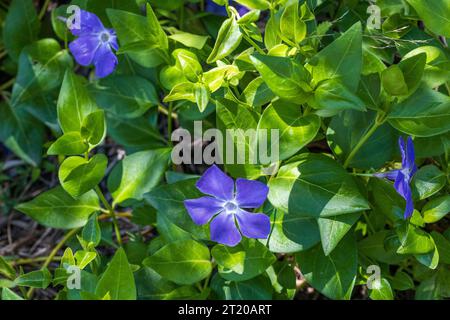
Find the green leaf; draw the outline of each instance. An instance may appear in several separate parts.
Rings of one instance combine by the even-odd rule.
[[[436,0],[431,2],[423,0],[406,0],[415,10],[418,14],[420,18],[424,20],[426,27],[428,28],[437,35],[441,35],[446,37],[450,37],[450,3],[445,0]]]
[[[81,133],[82,138],[86,140],[89,144],[91,149],[101,143],[105,137],[106,133],[106,122],[105,115],[103,110],[99,110],[91,113],[86,116],[82,122]]]
[[[310,76],[308,72],[299,61],[292,58],[286,57],[267,56],[259,54],[252,54],[250,58],[255,67],[272,92],[281,98],[297,104],[304,103],[312,90],[309,84],[310,82]]]
[[[289,41],[294,44],[298,44],[305,38],[307,31],[307,27],[305,22],[300,19],[299,12],[299,2],[295,1],[294,3],[289,5],[285,7],[280,20],[280,34],[283,39],[285,38]]]
[[[109,293],[111,300],[136,300],[136,288],[133,273],[123,248],[119,248],[112,259],[109,263],[107,268],[101,277],[97,285],[95,292],[97,295],[102,297]]]
[[[412,188],[413,196],[421,200],[425,199],[433,195],[441,190],[446,184],[446,178],[445,174],[434,165],[428,165],[419,169],[413,178],[412,184]]]
[[[266,0],[237,0],[234,2],[236,2],[248,8],[252,9],[265,10],[269,9],[270,5],[270,2]]]
[[[370,296],[369,294],[370,299],[375,300],[394,300],[394,295],[390,284],[388,280],[384,278],[381,278],[378,282],[374,282],[372,290],[370,292]]]
[[[257,276],[264,272],[270,265],[276,261],[275,257],[263,244],[258,241],[253,239],[249,239],[242,242],[238,245],[234,247],[229,247],[222,245],[217,245],[213,248],[211,253],[212,255],[219,265],[219,273],[224,279],[232,281],[243,281],[248,280]]]
[[[40,27],[40,22],[38,18],[34,4],[32,0],[13,0],[8,7],[8,13],[4,21],[3,32],[3,42],[7,51],[14,61],[18,61],[22,49],[27,45],[37,40]]]
[[[362,64],[362,32],[361,23],[357,22],[337,39],[312,58],[309,62],[309,67],[311,67],[313,79],[316,84],[324,80],[329,80],[336,79],[343,84],[353,92],[356,92],[360,79]]]
[[[449,264],[450,264],[450,241],[446,239],[443,235],[435,231],[431,231],[431,235],[435,243],[436,247],[438,251],[439,259],[442,263]]]
[[[3,288],[2,291],[2,293],[1,300],[5,301],[10,300],[24,300],[24,299],[15,293],[11,290],[7,288]]]
[[[259,121],[258,127],[258,131],[265,130],[269,130],[267,144],[271,146],[270,150],[275,150],[275,146],[279,148],[279,159],[284,160],[289,158],[295,154],[313,140],[316,136],[320,128],[321,121],[319,117],[315,115],[302,116],[301,110],[297,105],[279,102],[275,102],[268,106],[264,111]],[[269,134],[271,129],[279,130],[279,134],[278,139],[273,140]],[[260,132],[257,137],[262,137]]]
[[[392,96],[403,96],[408,94],[408,87],[405,80],[403,73],[401,69],[398,65],[393,65],[383,71],[381,75],[382,86],[387,93]]]
[[[200,239],[209,239],[209,225],[199,226],[194,223],[186,210],[184,204],[184,200],[189,199],[201,198],[202,194],[195,186],[197,179],[190,179],[186,180],[182,180],[168,185],[161,185],[145,195],[145,198],[148,203],[158,211],[158,221],[163,217],[183,231],[185,236],[191,234]],[[159,231],[168,237],[173,236],[169,233],[164,233],[160,230],[161,224],[157,222]]]
[[[350,230],[352,227],[360,217],[362,215],[359,213],[350,213],[352,214],[341,215],[332,217],[322,218],[322,217],[318,219],[318,224],[320,232],[321,237],[321,241],[322,247],[326,256],[327,256],[335,249],[338,244]]]
[[[211,288],[220,300],[272,300],[272,293],[273,289],[269,278],[263,275],[246,281],[241,281],[237,282],[224,280],[218,273],[211,279]]]
[[[313,106],[320,111],[316,113],[322,116],[333,116],[344,110],[353,110],[364,111],[366,110],[364,102],[338,81],[334,80],[328,80],[319,84],[315,91]]]
[[[65,75],[61,88],[58,100],[58,104],[57,106],[59,123],[64,133],[75,132],[81,132],[83,122],[87,116],[98,109],[95,103],[90,96],[87,90],[85,79],[80,76],[74,74],[72,71],[68,70]]]
[[[46,289],[49,285],[51,282],[52,278],[51,274],[47,268],[43,268],[45,269],[30,272],[19,276],[15,281],[15,285],[20,286],[24,286],[33,288],[37,288]]]
[[[141,116],[150,108],[157,105],[159,100],[154,86],[150,81],[138,76],[131,76],[117,75],[102,79],[94,86],[90,87],[90,91],[95,99],[98,106],[118,117],[125,118],[135,118]]]
[[[89,219],[85,226],[83,227],[82,234],[82,238],[88,243],[93,243],[95,247],[96,246],[100,243],[101,239],[101,230],[98,222],[98,218],[97,214],[93,214]]]
[[[200,111],[201,112],[205,111],[208,105],[210,97],[210,93],[208,88],[207,85],[203,84],[195,84],[194,89],[194,94],[197,105]]]
[[[358,243],[358,251],[364,255],[370,258],[383,263],[392,264],[397,264],[405,258],[398,254],[397,254],[394,249],[385,246],[385,242],[387,238],[390,234],[388,230],[384,230],[371,235],[370,235],[362,240]]]
[[[353,235],[349,234],[344,238],[330,255],[325,256],[321,247],[317,246],[311,249],[296,254],[297,261],[302,272],[307,282],[313,287],[326,296],[331,299],[350,299],[356,279],[358,261],[356,243]]]
[[[438,135],[446,132],[450,130],[450,98],[436,91],[422,87],[418,89],[415,93],[406,100],[393,106],[391,111],[388,116],[388,120],[391,125],[400,131],[410,135],[421,137],[428,137]]]
[[[405,222],[401,227],[396,230],[400,241],[400,246],[397,250],[397,253],[402,254],[425,254],[430,252],[434,250],[435,248],[434,242],[430,236],[424,231],[414,226],[408,222]]]
[[[92,212],[100,210],[98,197],[94,191],[89,192],[76,199],[73,198],[60,186],[43,193],[38,196],[30,202],[20,204],[15,208],[19,211],[29,216],[41,224],[48,227],[63,229],[72,229],[84,226]]]
[[[159,182],[163,176],[169,160],[171,150],[167,148],[138,152],[125,157],[119,164],[115,166],[108,179],[108,188],[114,200],[114,204],[119,204],[129,199],[142,200],[144,194],[152,190]]]
[[[187,47],[192,48],[194,48],[200,50],[204,47],[209,37],[208,36],[198,35],[190,33],[184,32],[177,32],[177,33],[170,35],[168,38],[178,42],[181,43]]]
[[[106,156],[102,154],[98,154],[88,160],[78,156],[69,157],[62,163],[58,174],[60,182],[65,191],[75,198],[78,198],[99,184],[103,178],[106,170],[108,160]]]
[[[445,195],[440,197],[436,198],[425,204],[422,210],[423,215],[425,223],[434,223],[440,220],[446,216],[450,211],[450,195]]]
[[[197,294],[198,294],[198,290],[193,286],[179,286],[174,283],[169,281],[162,277],[152,269],[148,267],[144,267],[135,273],[135,277],[138,295],[138,299],[149,300],[165,300],[188,299]]]
[[[297,215],[295,214],[285,214],[279,210],[273,210],[271,215],[272,225],[272,232],[268,244],[269,251],[280,253],[292,253],[309,249],[320,242],[320,233],[316,219]]]
[[[20,108],[14,108],[4,102],[0,102],[0,111],[2,118],[0,122],[0,140],[11,150],[18,156],[28,163],[33,166],[38,166],[41,161],[42,155],[42,146],[44,142],[44,130],[43,126],[36,122],[32,116],[24,110]]]
[[[330,147],[338,159],[339,159],[343,164],[357,144],[376,120],[376,112],[370,111],[365,113],[351,110],[347,110],[332,118],[327,130],[327,140]],[[391,160],[397,147],[394,131],[389,124],[382,124],[357,152],[349,163],[349,167],[363,169],[380,168],[387,162]]]
[[[414,289],[415,285],[413,280],[409,274],[403,271],[397,271],[395,275],[395,276],[390,279],[390,283],[392,284],[392,288],[396,290],[402,290],[400,291]]]
[[[349,213],[359,212],[368,209],[368,203],[361,195],[352,177],[340,166],[332,159],[323,155],[315,154],[302,154],[293,162],[281,167],[276,177],[269,182],[270,191],[268,197],[270,201],[275,207],[287,212],[293,214],[311,217],[329,217]]]
[[[217,101],[216,110],[216,118],[217,128],[222,132],[224,139],[221,146],[220,140],[217,144],[219,149],[219,155],[223,162],[228,173],[234,177],[244,177],[248,179],[256,179],[261,175],[261,171],[258,165],[259,158],[258,157],[257,138],[256,134],[258,115],[252,110],[239,103],[225,99],[221,99]],[[224,143],[228,140],[233,143]]]
[[[1,256],[0,257],[0,274],[9,279],[14,279],[16,275],[16,273],[13,267]]]
[[[47,152],[48,155],[77,155],[85,153],[88,149],[88,145],[82,137],[80,133],[75,131],[64,134],[55,141],[49,148]]]
[[[60,44],[55,39],[42,39],[31,44],[23,49],[20,55],[17,78],[12,91],[11,101],[12,105],[17,106],[25,102],[28,102],[33,99],[45,97],[51,91],[59,87],[63,78],[66,68],[72,68],[73,62],[67,50],[61,50]]]
[[[205,278],[211,273],[212,269],[210,258],[210,254],[208,248],[202,244],[193,240],[182,240],[167,244],[151,256],[145,259],[143,264],[153,269],[163,277],[178,284],[185,285],[193,284]]]
[[[245,89],[242,94],[243,100],[248,104],[254,107],[259,107],[264,105],[276,97],[270,89],[262,78],[258,77],[250,82]]]
[[[121,119],[107,113],[107,125],[108,135],[117,143],[125,147],[128,152],[131,153],[138,151],[160,148],[166,146],[165,141],[159,132],[154,128],[146,117],[141,117],[133,119]]]
[[[128,54],[132,60],[145,67],[149,68],[158,66],[168,60],[168,41],[167,37],[159,23],[150,5],[147,3],[147,17],[121,10],[109,9],[105,10],[117,34],[119,41],[123,47],[135,43],[146,44],[146,46],[140,46],[139,50],[130,52]]]
[[[234,16],[233,16],[224,21],[220,29],[213,49],[207,60],[207,63],[211,64],[216,61],[224,58],[231,54],[239,45],[241,41],[243,36],[240,30],[240,28]]]

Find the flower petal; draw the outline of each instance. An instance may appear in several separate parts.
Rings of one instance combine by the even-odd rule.
[[[271,228],[270,219],[267,215],[260,213],[253,213],[242,210],[239,210],[236,215],[236,217],[238,222],[239,228],[243,235],[249,238],[265,239],[269,236]]]
[[[407,142],[406,162],[408,168],[411,173],[410,174],[411,178],[414,175],[417,170],[417,167],[415,163],[415,153],[414,144],[412,138],[409,136],[408,135]]]
[[[268,186],[262,182],[238,178],[236,181],[236,200],[240,208],[258,208],[266,201],[269,190]]]
[[[110,34],[110,38],[108,42],[111,47],[115,50],[117,51],[119,49],[119,45],[118,45],[116,33],[114,29],[108,29],[108,31]]]
[[[374,176],[378,178],[386,178],[390,180],[395,181],[397,177],[400,170],[394,170],[390,171],[381,173],[375,173]]]
[[[97,51],[93,61],[96,69],[95,72],[97,78],[103,78],[107,76],[112,73],[115,69],[118,63],[118,59],[117,58],[108,44],[102,44]]]
[[[396,180],[394,184],[394,186],[397,191],[406,201],[406,206],[404,214],[405,219],[409,218],[412,214],[414,210],[414,206],[412,196],[411,188],[408,181],[402,172],[399,172]]]
[[[77,63],[83,66],[91,65],[97,51],[100,46],[100,41],[99,43],[98,37],[86,35],[87,36],[82,36],[76,39],[69,44],[69,48]]]
[[[241,240],[241,236],[235,223],[234,216],[233,214],[228,214],[223,212],[218,214],[216,218],[211,222],[210,227],[211,240],[219,243],[227,245],[232,247],[237,245]]]
[[[196,186],[200,191],[204,193],[226,201],[234,199],[234,184],[233,179],[228,176],[223,172],[215,165],[213,165],[205,171],[201,178],[197,182]]]
[[[72,21],[73,25],[71,26],[70,30],[73,35],[78,36],[85,34],[92,34],[101,32],[105,29],[100,19],[94,14],[90,12],[84,10],[80,10],[80,15],[79,19],[80,20],[76,19]],[[79,25],[76,23],[79,22]]]
[[[212,217],[218,213],[223,210],[223,202],[212,197],[200,197],[202,198],[185,200],[184,204],[189,214],[194,222],[198,225],[202,225],[207,223]]]

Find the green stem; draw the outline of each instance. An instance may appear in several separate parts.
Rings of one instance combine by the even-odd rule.
[[[375,229],[372,225],[367,214],[365,213],[367,212],[363,212],[363,215],[369,228],[369,230],[370,230],[372,234],[375,234],[376,233]]]
[[[16,266],[19,265],[32,264],[45,261],[48,259],[48,256],[43,256],[45,257],[28,258],[24,259],[20,259],[13,261],[12,260],[12,265]],[[59,256],[56,256],[52,258],[52,261],[59,261],[63,258]]]
[[[173,128],[173,121],[172,117],[173,111],[173,102],[170,102],[169,104],[167,117],[168,125],[168,142],[171,147],[173,144],[171,139]]]
[[[65,235],[61,241],[56,245],[47,258],[46,258],[44,263],[41,268],[42,269],[46,268],[54,259],[54,258],[58,252],[68,240],[74,236],[80,229],[81,228],[75,228],[77,229],[73,229]],[[31,299],[34,291],[34,288],[30,288],[27,294],[28,299]]]
[[[50,0],[45,0],[43,7],[42,7],[38,17],[40,21],[45,15],[47,11],[47,9],[50,3]]]
[[[0,86],[0,91],[3,91],[7,89],[12,86],[15,82],[15,80],[17,79],[13,78],[11,79]]]
[[[113,208],[106,199],[104,195],[99,186],[95,186],[95,190],[100,199],[100,200],[105,207],[109,212],[109,214],[113,220],[113,224],[117,240],[119,246],[122,246],[122,239],[120,233],[120,229],[118,223],[118,221]]]
[[[383,124],[384,120],[379,120],[379,116],[378,114],[374,123],[370,129],[362,136],[347,158],[344,163],[344,168],[348,168],[349,165],[351,161],[360,149],[375,132],[379,127]]]
[[[244,39],[252,45],[259,53],[264,55],[265,54],[264,50],[259,47],[249,36],[244,33],[243,35]]]

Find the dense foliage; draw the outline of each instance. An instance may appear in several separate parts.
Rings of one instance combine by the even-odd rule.
[[[33,183],[55,171],[59,180],[40,194],[27,193],[26,201],[13,204],[15,209],[46,227],[66,230],[64,236],[32,270],[17,263],[18,256],[0,256],[1,299],[32,299],[36,289],[56,288],[58,299],[294,299],[306,284],[330,299],[393,299],[397,298],[440,299],[450,297],[450,165],[450,54],[447,42],[450,37],[450,2],[446,0],[235,0],[169,0],[83,0],[63,1],[0,0],[3,39],[0,44],[1,68],[0,139],[5,147],[29,168]],[[246,158],[244,162],[178,164],[173,159],[172,131],[181,126],[194,134],[195,121],[201,121],[204,130],[252,129],[257,133],[275,128],[280,136],[268,136],[269,145],[279,147],[279,159],[270,163]],[[246,138],[232,140],[232,146],[253,154],[258,145]],[[68,25],[73,9],[69,4],[81,7],[81,28]],[[3,195],[2,215],[12,211]],[[224,149],[218,146],[215,157],[224,156]],[[1,181],[11,180],[6,171]],[[204,140],[205,151],[212,144]],[[126,233],[129,225],[137,227]]]

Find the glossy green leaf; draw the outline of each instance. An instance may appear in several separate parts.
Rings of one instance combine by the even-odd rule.
[[[425,204],[422,210],[423,215],[425,223],[434,223],[440,220],[447,215],[450,211],[450,195],[445,195],[440,197],[436,198]]]
[[[350,299],[356,279],[357,267],[357,252],[355,239],[351,234],[344,238],[330,255],[325,256],[320,246],[316,246],[309,250],[301,252],[296,254],[297,261],[307,282],[312,286],[330,299]]]
[[[108,77],[99,81],[97,85],[91,87],[90,90],[98,106],[113,114],[117,117],[126,118],[135,118],[141,116],[150,108],[158,104],[158,97],[154,85],[144,78],[137,76],[126,76],[119,75]]]
[[[79,132],[74,131],[64,134],[55,141],[49,148],[47,152],[48,155],[77,155],[85,153],[88,149],[88,145]]]
[[[49,227],[63,229],[71,229],[81,227],[85,225],[91,213],[100,210],[98,198],[94,191],[90,191],[83,195],[77,199],[72,198],[62,187],[57,187],[39,195],[31,201],[21,204],[16,207],[17,210],[29,216],[41,224]]]
[[[408,3],[413,7],[420,17],[420,18],[424,20],[426,27],[438,35],[442,35],[450,38],[450,3],[445,0],[436,0],[431,2],[423,0],[407,0]]]
[[[34,288],[39,288],[44,289],[48,287],[51,282],[52,277],[51,274],[47,268],[43,268],[45,269],[34,271],[21,275],[15,280],[15,285],[20,286],[22,286]]]
[[[97,295],[102,297],[107,294],[109,294],[112,300],[136,300],[136,288],[133,274],[127,259],[127,257],[123,249],[119,248],[112,259],[109,263],[107,268],[101,277],[97,285],[95,292]]]
[[[210,64],[216,61],[224,58],[231,54],[239,45],[241,41],[243,36],[239,26],[234,16],[233,16],[224,21],[220,29],[213,49],[206,62]]]
[[[436,166],[432,165],[428,165],[419,169],[413,178],[412,184],[413,192],[413,196],[417,196],[420,200],[425,199],[433,195],[441,190],[446,184],[446,179],[445,174],[441,171]]]
[[[145,265],[153,269],[163,277],[178,284],[185,285],[193,284],[205,278],[211,273],[212,269],[210,258],[210,254],[208,248],[202,244],[193,240],[182,240],[174,242],[168,244],[159,250],[151,256],[144,260]]]
[[[7,15],[4,21],[3,34],[3,41],[10,56],[16,61],[18,60],[22,49],[27,45],[37,40],[40,27],[40,22],[37,15],[36,9],[32,0],[13,0],[9,6]]]
[[[219,273],[224,279],[234,281],[244,281],[255,277],[264,272],[276,259],[274,255],[261,243],[253,239],[249,239],[242,242],[235,247],[229,247],[222,245],[217,245],[213,248],[211,253],[212,255],[219,265]]]
[[[374,283],[369,295],[370,299],[375,300],[394,300],[394,295],[390,284],[388,280],[382,277],[379,281]]]
[[[77,198],[81,196],[98,185],[103,178],[106,170],[108,160],[106,156],[102,154],[98,154],[88,160],[78,156],[69,157],[62,163],[58,174],[60,182],[65,191],[75,198]]]
[[[321,121],[319,117],[315,115],[311,115],[303,116],[300,107],[293,104],[278,101],[273,103],[265,109],[258,123],[258,131],[268,130],[268,138],[267,143],[271,146],[271,150],[275,150],[275,146],[279,148],[279,159],[284,160],[292,156],[314,139],[319,130]],[[273,139],[269,131],[274,129],[279,131],[278,139]],[[264,135],[263,132],[257,136]]]
[[[270,191],[268,197],[271,203],[276,207],[289,213],[312,217],[329,217],[349,213],[358,212],[368,209],[367,202],[360,193],[352,177],[343,169],[331,159],[323,155],[313,154],[302,154],[296,161],[281,167],[276,177],[271,180],[269,184]]]
[[[91,242],[96,246],[100,243],[101,239],[101,230],[98,222],[98,218],[97,214],[93,214],[89,219],[85,226],[83,227],[82,234],[82,239],[89,243]]]
[[[170,156],[170,149],[163,148],[152,150],[138,152],[128,156],[115,166],[108,179],[108,187],[114,199],[114,203],[119,204],[129,199],[142,200],[144,194],[152,190],[159,182],[162,178]]]

